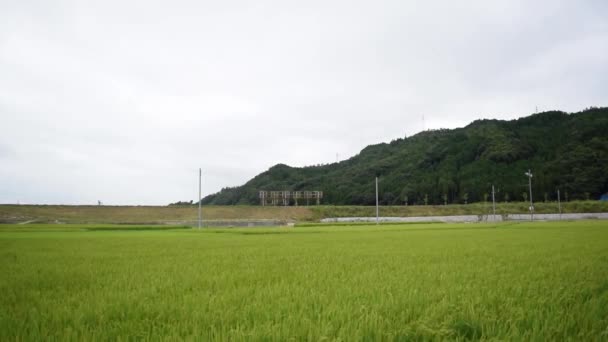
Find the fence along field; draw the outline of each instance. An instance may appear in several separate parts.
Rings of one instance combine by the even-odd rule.
[[[203,230],[187,229],[156,230],[154,226],[138,227],[59,225],[2,225],[0,232],[0,340],[86,340],[138,338],[238,340],[339,339],[348,341],[366,339],[397,339],[602,340],[608,338],[608,229],[606,221],[477,224],[440,224]]]

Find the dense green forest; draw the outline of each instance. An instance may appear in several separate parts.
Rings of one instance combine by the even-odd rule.
[[[595,199],[608,190],[608,108],[591,108],[579,113],[569,114],[557,111],[545,112],[510,121],[492,120],[477,120],[463,128],[424,131],[411,137],[366,147],[357,155],[342,162],[324,165],[296,168],[281,164],[276,165],[241,186],[224,189],[203,199],[203,204],[258,204],[258,190],[320,190],[324,192],[323,204],[341,204],[370,205],[375,203],[375,176],[379,177],[380,204],[422,204],[467,203],[487,200],[491,194],[491,186],[495,185],[497,201],[527,201],[528,179],[523,173],[531,168],[533,175],[532,186],[534,201],[554,201],[559,188],[562,200],[579,199]]]

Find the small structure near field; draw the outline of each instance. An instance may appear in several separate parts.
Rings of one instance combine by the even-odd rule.
[[[297,206],[305,201],[306,205],[309,205],[311,201],[317,205],[319,205],[320,201],[323,196],[323,191],[259,191],[260,204],[263,206],[268,205],[272,205],[276,206],[279,205],[288,206],[293,203],[296,207]]]

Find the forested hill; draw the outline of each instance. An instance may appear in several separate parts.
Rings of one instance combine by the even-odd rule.
[[[320,190],[324,192],[323,204],[355,204],[370,205],[375,203],[374,176],[380,176],[379,189],[381,204],[424,204],[426,200],[430,204],[457,203],[483,201],[490,192],[492,184],[496,186],[498,201],[523,201],[528,187],[528,179],[524,174],[530,167],[534,175],[532,180],[534,201],[555,200],[556,189],[560,189],[562,199],[594,199],[608,191],[608,108],[593,108],[574,114],[554,111],[541,113],[511,121],[491,120],[477,120],[463,128],[426,131],[407,138],[365,147],[358,155],[339,163],[299,168],[279,164],[260,174],[242,186],[224,189],[203,199],[203,204],[258,204],[258,190]]]

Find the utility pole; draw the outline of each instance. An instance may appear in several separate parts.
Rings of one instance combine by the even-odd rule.
[[[378,193],[378,177],[376,177],[375,180],[376,199],[376,223],[378,226],[379,222],[379,210]]]
[[[202,218],[201,203],[201,183],[202,171],[200,167],[199,169],[199,184],[198,203],[198,229],[201,229]]]
[[[529,179],[529,187],[530,203],[530,207],[531,219],[533,222],[534,218],[534,211],[532,194],[531,181],[533,174],[532,175],[530,168],[525,174]]]
[[[561,190],[557,189],[558,203],[559,217],[561,221],[562,211],[561,206],[560,191]]]
[[[495,196],[495,189],[493,184],[492,186],[492,192],[493,210],[493,220],[495,223],[496,219],[496,213]]]

